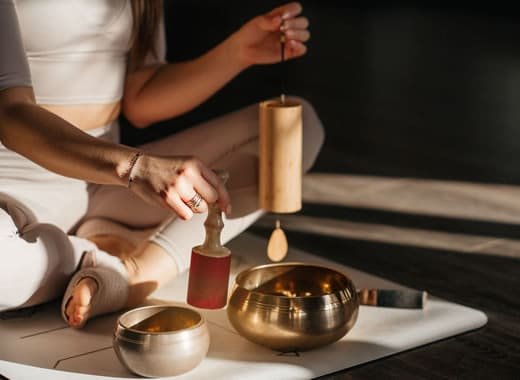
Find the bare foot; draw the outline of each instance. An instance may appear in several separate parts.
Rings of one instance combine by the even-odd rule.
[[[82,328],[88,319],[92,297],[94,297],[98,289],[98,286],[95,280],[89,277],[85,277],[78,282],[73,291],[73,294],[68,303],[65,312],[67,316],[69,326],[76,328]]]
[[[149,295],[159,287],[173,278],[178,272],[177,265],[170,255],[159,246],[154,243],[149,242],[138,247],[134,255],[122,260],[123,265],[126,269],[127,276],[128,294],[124,307],[134,307],[141,304]],[[74,287],[71,293],[72,294],[65,306],[65,315],[69,326],[76,328],[82,328],[90,317],[91,308],[92,302],[98,291],[98,283],[91,277],[86,276],[79,281]],[[96,296],[105,296],[103,291]]]

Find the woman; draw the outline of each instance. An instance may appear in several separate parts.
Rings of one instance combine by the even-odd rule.
[[[289,59],[304,56],[309,35],[307,18],[300,16],[302,9],[299,3],[286,4],[253,19],[207,53],[188,62],[166,63],[161,1],[136,0],[50,0],[45,2],[25,0],[0,0],[0,142],[0,243],[0,311],[46,302],[63,294],[62,315],[71,327],[82,327],[90,317],[141,303],[151,292],[187,268],[191,247],[199,243],[204,235],[202,224],[208,203],[215,201],[228,216],[222,238],[225,242],[243,231],[262,214],[256,209],[257,111],[254,105],[138,148],[124,146],[117,143],[117,118],[121,111],[138,128],[187,112],[206,100],[239,73],[252,65],[279,62],[281,30],[287,38],[285,56]],[[304,102],[304,169],[308,170],[316,158],[323,140],[322,127],[312,108]],[[227,191],[210,167],[226,169],[230,174]]]

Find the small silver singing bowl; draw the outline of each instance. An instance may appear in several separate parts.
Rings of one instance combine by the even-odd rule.
[[[358,318],[359,300],[354,284],[344,275],[334,270],[325,267],[300,263],[282,263],[258,266],[241,272],[236,278],[227,308],[228,318],[239,334],[253,342],[281,352],[302,351],[317,348],[334,342],[343,337],[353,326]]]
[[[113,347],[120,361],[132,372],[138,375],[148,377],[175,376],[189,371],[197,366],[207,354],[210,341],[209,333],[206,321],[197,311],[187,307],[158,305],[137,308],[129,311],[120,316],[117,322],[113,340]]]

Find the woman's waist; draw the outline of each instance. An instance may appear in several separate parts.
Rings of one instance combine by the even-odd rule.
[[[118,119],[121,109],[121,102],[119,101],[103,104],[47,104],[38,104],[43,108],[62,118],[85,132],[90,133],[94,130],[106,128],[114,123]],[[96,135],[96,131],[92,134]]]

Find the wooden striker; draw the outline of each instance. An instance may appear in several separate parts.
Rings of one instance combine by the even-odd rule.
[[[291,213],[301,210],[302,200],[302,104],[289,99],[282,103],[278,100],[269,100],[260,103],[259,112],[259,207],[269,212],[280,213]]]
[[[218,203],[208,204],[208,214],[204,225],[206,232],[205,240],[202,245],[197,246],[192,249],[191,261],[188,279],[187,303],[196,307],[208,309],[217,309],[226,306],[231,259],[231,250],[221,245],[221,232],[224,226],[222,215]],[[229,174],[225,171],[216,171],[216,173],[224,184],[228,181]]]

